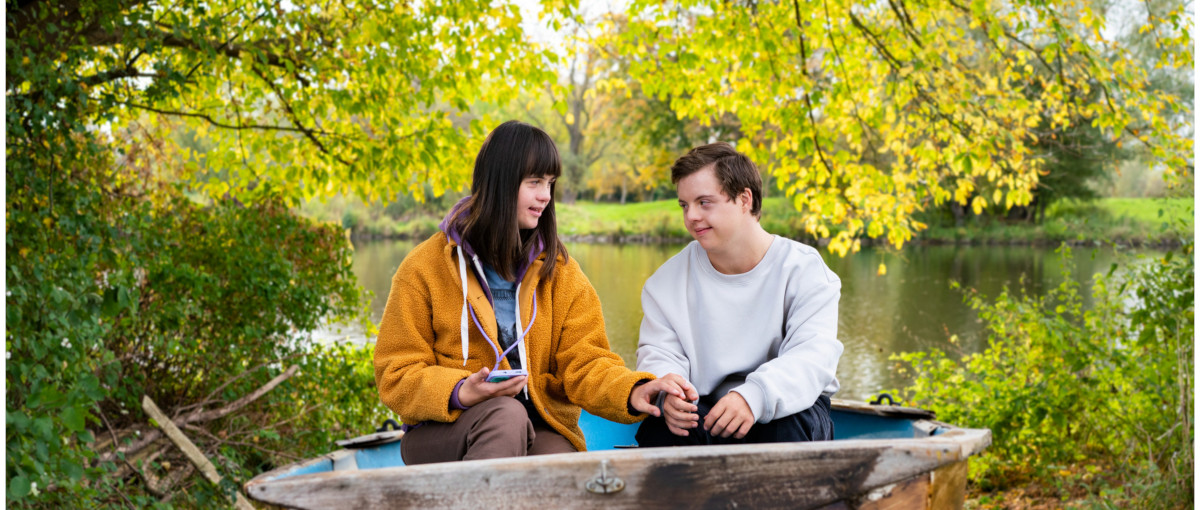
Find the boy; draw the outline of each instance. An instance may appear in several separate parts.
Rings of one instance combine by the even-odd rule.
[[[688,232],[696,239],[649,277],[641,294],[644,316],[639,336],[638,369],[661,376],[674,373],[691,382],[700,396],[696,404],[669,394],[663,402],[663,417],[644,420],[636,436],[640,446],[651,446],[832,440],[834,427],[829,415],[830,397],[840,387],[834,373],[844,346],[837,339],[837,309],[841,282],[812,247],[768,233],[759,224],[762,200],[761,179],[753,163],[727,143],[715,143],[692,149],[671,167]]]

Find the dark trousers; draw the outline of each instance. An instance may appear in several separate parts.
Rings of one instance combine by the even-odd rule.
[[[833,423],[830,416],[830,399],[822,394],[810,409],[766,423],[755,423],[744,438],[738,439],[731,436],[723,438],[709,434],[703,427],[705,418],[717,400],[703,396],[697,404],[700,418],[699,426],[690,430],[688,436],[678,436],[670,432],[663,418],[648,417],[641,424],[635,437],[640,447],[740,444],[816,441],[832,440],[834,436]]]

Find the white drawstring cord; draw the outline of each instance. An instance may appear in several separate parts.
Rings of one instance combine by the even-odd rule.
[[[466,367],[468,355],[468,325],[467,321],[468,309],[468,304],[467,300],[468,294],[468,284],[467,280],[465,259],[461,245],[457,246],[459,262],[459,269],[462,286],[463,304],[460,319],[460,329],[462,350],[463,364]]]
[[[526,369],[527,373],[532,374],[532,370],[530,370],[528,362],[524,339],[525,335],[528,331],[527,327],[523,332],[520,307],[520,294],[521,284],[518,282],[514,296],[514,304],[516,332],[519,335],[516,341],[518,345],[518,353],[520,358],[521,366]],[[528,388],[528,383],[523,389],[526,399],[529,399]],[[536,316],[531,317],[529,328],[531,328],[534,320],[536,320]]]

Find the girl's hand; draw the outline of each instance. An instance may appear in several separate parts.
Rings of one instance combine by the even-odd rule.
[[[484,367],[479,371],[469,376],[459,389],[458,399],[461,404],[466,407],[470,407],[495,397],[506,396],[512,397],[517,395],[524,387],[527,380],[527,376],[521,376],[495,383],[486,382],[486,378],[490,372],[490,368]]]
[[[634,409],[640,412],[649,414],[656,417],[660,417],[660,412],[654,402],[660,390],[668,393],[667,401],[673,397],[689,401],[698,399],[699,397],[694,387],[681,376],[674,374],[668,374],[663,377],[635,387],[629,398],[629,405]],[[681,429],[671,430],[678,435],[687,435],[687,432]],[[690,407],[690,403],[685,403]]]

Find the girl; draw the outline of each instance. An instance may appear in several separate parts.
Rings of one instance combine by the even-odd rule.
[[[651,401],[661,390],[684,399],[696,393],[679,375],[656,380],[651,373],[630,371],[608,345],[598,295],[557,236],[552,196],[561,165],[556,147],[544,130],[511,120],[496,128],[485,140],[475,162],[471,194],[453,207],[440,226],[441,231],[416,247],[403,261],[393,279],[374,354],[376,380],[382,401],[402,418],[407,431],[401,446],[404,463],[411,464],[581,451],[587,449],[578,422],[581,406],[597,416],[628,424],[661,412]],[[524,369],[529,374],[489,383],[490,372]]]

